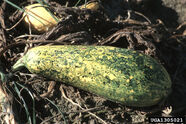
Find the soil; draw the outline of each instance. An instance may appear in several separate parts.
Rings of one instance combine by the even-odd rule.
[[[121,123],[149,123],[148,117],[186,117],[186,51],[186,26],[184,23],[174,22],[166,18],[161,18],[152,12],[145,11],[147,8],[138,9],[139,5],[143,5],[138,1],[139,3],[123,1],[124,0],[101,0],[100,6],[98,10],[94,11],[86,9],[81,9],[74,7],[77,1],[65,0],[61,2],[52,0],[48,2],[51,10],[56,12],[56,15],[63,19],[53,29],[41,34],[32,32],[31,34],[22,21],[15,26],[12,26],[21,19],[22,13],[7,3],[3,1],[0,2],[0,56],[0,71],[4,76],[4,80],[2,75],[0,84],[5,90],[11,104],[15,119],[17,123],[37,123],[48,124],[52,123],[81,124],[91,123],[89,124],[106,123],[110,124]],[[16,61],[30,48],[41,45],[47,45],[45,44],[76,45],[106,45],[136,50],[154,58],[165,67],[171,78],[172,82],[172,93],[160,104],[154,106],[141,108],[142,107],[135,107],[125,106],[121,104],[110,101],[90,93],[65,84],[62,82],[56,82],[47,78],[42,77],[38,75],[32,74],[25,68],[22,69],[16,72],[12,72],[11,68]],[[30,3],[22,0],[17,0],[16,3],[19,6],[24,6]],[[5,123],[5,118],[0,114],[0,123]],[[82,5],[85,1],[82,0],[78,5]],[[0,105],[0,111],[1,113],[1,103]]]

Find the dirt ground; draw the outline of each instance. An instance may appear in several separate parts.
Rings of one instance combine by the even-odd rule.
[[[100,6],[98,10],[94,11],[86,9],[81,9],[74,7],[77,1],[65,0],[61,2],[52,0],[48,2],[51,10],[56,12],[58,16],[63,19],[54,28],[44,33],[39,33],[29,32],[29,29],[21,22],[16,24],[22,18],[22,13],[7,3],[3,1],[0,2],[0,55],[1,88],[6,92],[8,98],[8,102],[11,106],[15,120],[19,123],[35,123],[48,124],[52,123],[81,124],[99,124],[106,123],[110,124],[123,123],[148,123],[148,117],[186,117],[186,42],[186,24],[182,24],[170,22],[167,20],[163,20],[149,11],[145,11],[145,7],[140,11],[135,3],[128,3],[127,1],[117,0],[101,0]],[[121,104],[110,101],[95,95],[65,84],[62,82],[56,82],[38,75],[32,74],[25,68],[22,69],[16,72],[12,72],[11,68],[13,65],[29,48],[40,45],[47,45],[45,44],[92,45],[107,45],[136,50],[146,54],[158,60],[166,69],[170,75],[172,82],[172,93],[162,103],[154,106],[142,108],[136,107],[125,106]],[[22,0],[18,0],[14,3],[21,7],[30,4],[27,2]],[[0,123],[5,123],[5,118],[6,114],[0,114]],[[81,5],[86,2],[83,0],[77,5]],[[0,112],[3,111],[2,106],[0,103]]]

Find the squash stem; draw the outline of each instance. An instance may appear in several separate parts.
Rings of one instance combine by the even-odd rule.
[[[13,64],[12,71],[16,71],[20,69],[25,66],[24,59],[25,58],[23,58],[19,59],[14,65]]]

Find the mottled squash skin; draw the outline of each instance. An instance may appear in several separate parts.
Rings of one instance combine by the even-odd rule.
[[[148,56],[135,51],[128,50],[126,49],[107,46],[85,46],[58,45],[54,46],[41,46],[33,48],[27,52],[27,54],[17,61],[17,63],[13,66],[13,70],[18,70],[21,66],[25,66],[30,72],[35,73],[54,80],[63,82],[67,84],[71,85],[90,92],[103,97],[112,101],[118,102],[128,106],[134,106],[138,107],[151,106],[156,104],[168,95],[171,89],[171,81],[169,75],[162,65],[161,65],[152,58]]]

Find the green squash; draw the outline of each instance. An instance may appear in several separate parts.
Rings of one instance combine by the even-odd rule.
[[[51,79],[65,83],[97,95],[103,97],[112,101],[118,102],[128,106],[132,106],[141,107],[150,106],[154,105],[158,103],[163,99],[167,97],[171,90],[171,81],[169,75],[163,66],[154,59],[144,54],[134,51],[122,48],[118,48],[109,46],[93,46],[59,45],[55,45],[51,46],[40,46],[30,49],[21,59],[17,61],[13,67],[14,71],[19,69],[24,66],[31,72]]]

